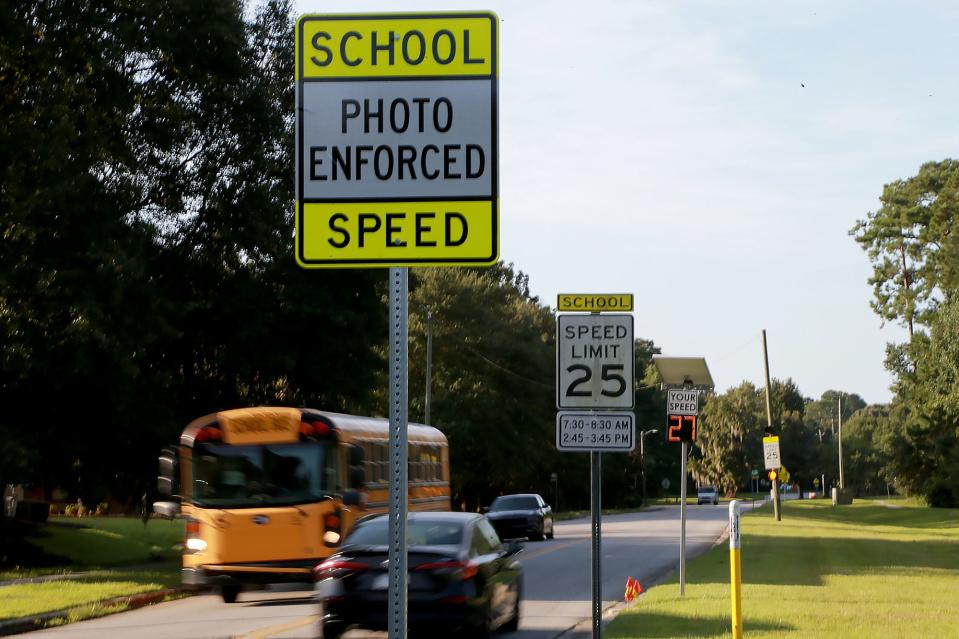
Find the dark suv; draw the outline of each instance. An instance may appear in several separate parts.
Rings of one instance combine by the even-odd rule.
[[[487,511],[487,517],[502,540],[526,537],[531,540],[554,539],[554,521],[552,509],[538,494],[516,494],[501,496],[495,499]]]

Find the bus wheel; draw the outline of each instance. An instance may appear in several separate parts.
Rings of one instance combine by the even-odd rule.
[[[238,595],[240,591],[240,587],[235,585],[225,585],[220,588],[221,596],[224,602],[230,604],[236,602]]]
[[[323,639],[341,639],[346,629],[342,623],[330,621],[324,621],[322,624],[322,635]]]

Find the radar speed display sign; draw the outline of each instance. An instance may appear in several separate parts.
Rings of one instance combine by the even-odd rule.
[[[605,315],[558,315],[557,320],[557,407],[561,409],[630,409],[634,406],[633,377],[634,345],[633,338],[633,316],[625,314],[609,314]]]
[[[667,440],[673,442],[696,442],[699,394],[697,390],[684,389],[669,389],[667,395]]]

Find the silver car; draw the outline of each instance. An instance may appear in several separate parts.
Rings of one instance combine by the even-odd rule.
[[[718,489],[713,486],[703,486],[698,488],[697,495],[697,505],[707,504],[718,505],[719,499]]]

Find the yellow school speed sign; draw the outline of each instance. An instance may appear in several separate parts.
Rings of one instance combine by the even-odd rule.
[[[304,15],[296,23],[296,259],[306,268],[435,265],[483,265],[497,261],[499,250],[498,153],[498,20],[493,13],[422,14]]]

